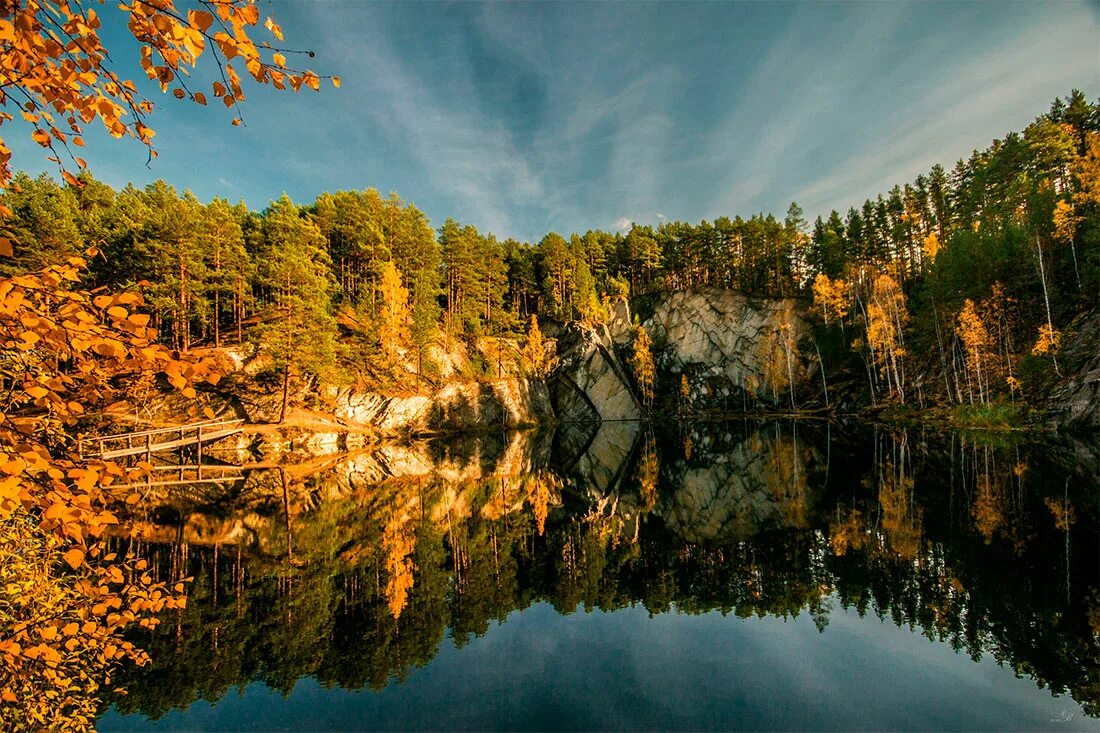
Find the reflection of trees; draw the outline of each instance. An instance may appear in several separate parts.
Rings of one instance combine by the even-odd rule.
[[[454,644],[464,645],[513,611],[546,601],[565,614],[582,607],[613,610],[640,603],[649,611],[792,617],[806,612],[823,631],[834,607],[875,614],[976,658],[987,654],[1056,691],[1068,691],[1094,714],[1100,713],[1100,591],[1096,589],[1097,502],[1081,498],[1096,488],[1050,480],[1059,469],[1044,462],[1042,451],[916,434],[878,434],[849,445],[820,446],[821,435],[807,428],[791,431],[771,426],[727,439],[695,435],[688,465],[679,439],[643,443],[623,485],[605,497],[570,491],[569,481],[544,470],[513,476],[492,475],[455,483],[434,477],[386,480],[299,513],[292,523],[294,562],[286,562],[276,539],[244,548],[165,546],[149,555],[163,570],[196,577],[189,604],[147,644],[157,664],[134,674],[119,708],[155,715],[198,699],[217,700],[231,687],[258,680],[284,692],[302,675],[351,689],[382,687],[432,660],[448,631]],[[724,466],[720,480],[747,465],[761,500],[779,508],[745,518],[757,531],[687,542],[685,528],[662,520],[665,503],[706,466]],[[820,455],[832,455],[828,484],[818,463]],[[653,510],[645,522],[639,521],[648,503]]]

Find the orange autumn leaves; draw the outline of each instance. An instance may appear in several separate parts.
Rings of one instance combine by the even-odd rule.
[[[124,659],[141,665],[148,661],[148,656],[120,635],[133,622],[149,628],[156,623],[155,614],[164,609],[182,607],[181,586],[170,590],[152,582],[143,561],[106,555],[94,569],[86,568],[73,583],[72,576],[58,571],[52,562],[60,546],[56,536],[26,531],[27,515],[0,524],[0,626],[6,630],[0,644],[0,723],[5,730],[85,730],[94,724],[101,687],[110,684],[113,667]],[[102,550],[92,547],[91,554],[98,555]]]
[[[136,138],[155,156],[153,145],[154,130],[145,123],[154,106],[132,80],[120,78],[100,35],[102,20],[96,10],[68,0],[27,0],[19,3],[7,3],[0,19],[0,106],[0,125],[15,118],[16,113],[32,126],[31,139],[50,151],[49,157],[67,183],[80,185],[69,167],[83,170],[87,163],[74,152],[85,145],[84,126],[98,119],[111,136]],[[322,77],[312,70],[294,68],[286,62],[289,51],[253,39],[251,34],[260,23],[259,7],[251,0],[198,0],[193,8],[181,9],[171,0],[135,0],[118,6],[126,15],[128,30],[141,45],[140,66],[148,78],[175,97],[207,105],[208,96],[235,110],[245,98],[240,74],[248,73],[257,83],[298,91],[304,86],[318,91]],[[218,76],[208,90],[196,87],[189,72],[206,52],[215,59]],[[11,181],[11,150],[0,137],[0,188]],[[275,41],[283,41],[282,29],[268,16],[263,25]],[[10,254],[11,241],[0,241],[0,254]],[[326,77],[339,87],[338,77]],[[240,124],[239,114],[232,123]]]
[[[143,304],[138,294],[93,295],[74,288],[84,263],[78,259],[34,273],[0,280],[0,382],[10,388],[0,418],[0,527],[2,552],[12,553],[3,561],[0,589],[0,729],[84,729],[92,725],[99,688],[110,683],[110,669],[122,658],[144,663],[148,658],[121,637],[130,625],[152,626],[160,610],[182,606],[182,585],[170,589],[152,579],[141,560],[107,553],[99,539],[108,527],[119,523],[112,507],[140,499],[126,485],[145,469],[126,469],[111,462],[82,459],[70,434],[85,413],[100,407],[143,375],[160,373],[187,395],[196,381],[216,382],[218,377],[207,361],[181,361],[154,342],[147,316],[132,311]]]
[[[0,413],[0,597],[0,730],[85,730],[93,727],[100,689],[111,684],[112,667],[122,658],[144,663],[148,658],[120,636],[132,623],[151,627],[162,609],[182,606],[182,584],[170,589],[155,581],[139,559],[107,553],[99,540],[106,527],[119,523],[111,507],[141,499],[125,486],[145,471],[81,457],[71,436],[83,415],[104,405],[114,394],[159,376],[186,397],[195,397],[195,382],[217,382],[218,375],[205,361],[181,359],[157,344],[139,294],[86,293],[77,288],[85,262],[76,257],[34,273],[0,279],[0,382],[8,391]],[[21,0],[0,4],[0,126],[19,115],[69,185],[82,185],[71,169],[83,171],[88,163],[75,153],[85,146],[85,126],[98,120],[111,136],[137,138],[154,157],[154,131],[145,122],[154,107],[132,80],[121,78],[100,36],[102,17],[74,0]],[[287,64],[287,51],[250,38],[261,17],[254,0],[198,0],[181,9],[171,0],[135,0],[118,6],[140,48],[140,69],[165,92],[206,106],[209,95],[236,111],[244,98],[241,74],[279,89],[319,88],[321,77],[310,69],[296,69]],[[208,92],[191,81],[190,71],[207,52],[218,70]],[[0,136],[0,189],[12,183],[11,150]],[[12,236],[0,232],[0,257],[13,255]],[[276,41],[284,39],[281,28],[269,17],[263,25]],[[12,213],[0,204],[0,220]]]
[[[153,343],[155,331],[147,326],[148,316],[128,310],[143,303],[139,294],[94,295],[68,287],[78,279],[83,261],[75,257],[71,263],[0,281],[0,379],[11,387],[0,425],[0,518],[9,517],[18,506],[42,510],[42,527],[81,544],[115,519],[98,508],[124,473],[121,467],[103,461],[84,461],[74,454],[68,432],[89,407],[99,405],[146,372],[164,373],[170,383],[186,395],[194,395],[193,381],[217,382],[219,377],[208,360],[178,360],[166,349]]]

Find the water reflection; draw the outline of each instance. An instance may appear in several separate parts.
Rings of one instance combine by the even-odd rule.
[[[1100,540],[1098,526],[1100,455],[1095,446],[1078,443],[989,442],[961,435],[799,423],[675,425],[658,435],[635,423],[606,423],[597,429],[493,435],[463,441],[422,443],[250,473],[244,480],[216,491],[177,492],[135,527],[140,551],[167,577],[194,576],[189,604],[145,642],[156,664],[131,674],[115,709],[155,717],[256,681],[287,694],[303,676],[346,689],[383,689],[433,660],[448,637],[461,648],[516,611],[545,601],[563,615],[580,608],[612,611],[638,605],[652,614],[708,612],[784,619],[807,614],[824,634],[836,613],[874,614],[978,660],[987,655],[1056,693],[1068,692],[1090,716],[1100,716]]]

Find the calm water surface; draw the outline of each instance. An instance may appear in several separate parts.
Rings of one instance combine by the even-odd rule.
[[[100,730],[647,729],[1100,730],[1100,446],[1066,439],[1039,441],[785,422],[671,425],[656,434],[630,422],[418,444],[252,471],[241,481],[172,490],[138,528],[142,550],[164,578],[195,577],[187,610],[167,614],[157,632],[141,639],[156,661],[124,680],[130,692],[102,713]]]

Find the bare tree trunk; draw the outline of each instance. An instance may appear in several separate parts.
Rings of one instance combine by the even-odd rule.
[[[1049,332],[1051,355],[1056,375],[1061,376],[1054,348],[1054,332],[1051,314],[1047,284],[1045,276],[1045,269],[1041,244],[1041,239],[1036,231],[1036,242],[1038,251],[1040,271]]]
[[[283,423],[286,419],[289,393],[290,370],[290,366],[288,363],[284,369],[284,374],[282,394],[282,399],[280,412],[279,423]]]

